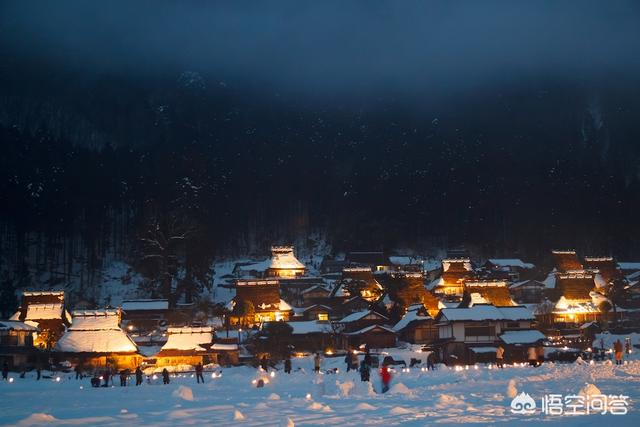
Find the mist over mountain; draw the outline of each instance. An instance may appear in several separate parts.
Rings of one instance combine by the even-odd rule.
[[[107,257],[136,261],[141,251],[140,238],[154,221],[165,224],[178,217],[198,234],[185,255],[196,265],[206,265],[213,256],[265,253],[271,243],[306,243],[308,235],[320,233],[336,250],[414,248],[427,250],[465,245],[481,256],[516,254],[541,259],[551,247],[574,247],[586,253],[639,257],[639,192],[640,42],[638,2],[400,2],[245,2],[113,2],[103,3],[66,1],[55,5],[27,2],[4,2],[0,7],[0,134],[3,153],[0,162],[2,274],[10,280],[79,258],[89,270],[98,269]]]

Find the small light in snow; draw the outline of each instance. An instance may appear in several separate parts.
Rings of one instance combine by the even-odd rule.
[[[255,378],[253,381],[252,379],[252,384],[256,384],[257,382],[257,381]]]
[[[474,365],[474,369],[477,370],[479,369],[478,365]]]
[[[56,377],[55,381],[58,382],[60,382],[60,378],[61,379],[58,375],[58,377]]]
[[[307,401],[308,400],[311,400],[311,394],[309,393],[307,393],[305,397]]]
[[[592,350],[590,347],[586,349],[587,352],[591,352]]]
[[[81,389],[79,390],[83,390],[84,387],[82,386],[78,387]]]
[[[103,380],[103,377],[101,376],[100,375],[99,380]]]
[[[272,378],[275,377],[275,371],[272,371],[270,374],[270,375]]]
[[[154,374],[152,377],[153,380],[157,380],[158,376],[157,378],[157,375]]]
[[[13,383],[14,382],[14,378],[9,378],[9,383]]]

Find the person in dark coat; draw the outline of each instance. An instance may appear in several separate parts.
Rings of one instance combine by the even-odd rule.
[[[321,353],[317,352],[314,357],[314,371],[315,373],[319,373],[321,364],[321,359],[320,354]]]
[[[201,380],[203,384],[204,382],[203,371],[203,367],[201,363],[198,363],[195,368],[197,380],[197,383],[200,383]]]
[[[37,375],[37,380],[40,380],[41,378],[41,368],[38,366],[36,371]]]
[[[285,359],[284,366],[284,372],[288,374],[292,373],[291,372],[292,366],[291,358],[289,356]]]
[[[138,366],[135,371],[136,382],[136,386],[138,386],[142,384],[143,378],[143,374],[141,368]]]
[[[103,387],[108,387],[110,376],[110,372],[108,368],[104,370],[103,376],[103,380],[104,382]]]
[[[435,370],[435,353],[431,351],[427,357],[427,370]]]
[[[3,363],[2,372],[2,378],[3,380],[7,380],[8,379],[8,375],[9,369],[7,362],[6,361]]]
[[[261,358],[260,364],[261,368],[265,371],[268,371],[268,360],[266,355],[262,355],[264,356]]]
[[[369,381],[370,379],[370,364],[366,362],[368,361],[366,355],[363,361],[360,365],[359,371],[360,371],[361,380],[362,382]],[[369,359],[370,361],[370,356]]]
[[[162,372],[163,382],[165,385],[170,383],[169,373],[167,369],[165,367]]]
[[[346,364],[346,370],[348,373],[351,369],[352,368],[351,357],[350,353],[347,353],[345,356],[344,361]]]
[[[81,364],[77,364],[74,369],[75,373],[75,380],[82,379],[82,369],[80,365]]]

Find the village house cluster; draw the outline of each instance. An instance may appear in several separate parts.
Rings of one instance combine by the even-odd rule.
[[[348,351],[379,349],[418,343],[444,363],[455,365],[495,360],[496,348],[503,347],[506,361],[517,362],[526,360],[529,347],[545,348],[548,353],[570,347],[583,350],[593,347],[595,333],[611,325],[623,332],[640,324],[640,263],[617,262],[613,257],[580,256],[573,250],[552,250],[553,267],[546,271],[521,259],[490,259],[478,265],[464,253],[456,253],[436,263],[409,256],[393,256],[377,251],[348,253],[341,259],[326,258],[313,273],[296,257],[292,246],[273,246],[270,257],[263,261],[238,263],[216,286],[228,299],[221,302],[215,315],[201,317],[192,303],[170,307],[167,300],[150,299],[126,300],[117,308],[68,310],[63,291],[24,292],[19,310],[8,320],[0,320],[0,357],[14,369],[26,369],[53,364],[80,366],[87,370],[109,366],[121,369],[135,368],[187,370],[196,365],[231,365],[259,359],[263,354],[274,358],[275,346],[286,349],[288,356],[322,352],[327,355]]]

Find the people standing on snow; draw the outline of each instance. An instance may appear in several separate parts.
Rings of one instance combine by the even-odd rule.
[[[534,347],[529,347],[528,350],[527,355],[528,353],[528,359],[530,366],[536,367],[538,363],[536,348]]]
[[[170,383],[169,373],[167,369],[165,367],[162,372],[163,382],[165,385]]]
[[[389,389],[389,387],[391,380],[391,374],[389,370],[388,366],[385,362],[380,370],[380,374],[382,385],[382,393],[386,393]]]
[[[263,355],[260,362],[260,366],[265,372],[268,371],[268,359],[266,355],[267,354]]]
[[[369,355],[365,355],[365,357],[361,364],[359,369],[362,383],[363,382],[371,380],[370,379],[370,355],[369,358],[369,363],[367,363],[367,356]]]
[[[104,382],[103,387],[108,387],[110,376],[111,375],[110,372],[109,368],[105,368],[104,372],[103,373],[103,380]]]
[[[290,374],[291,373],[292,365],[291,359],[288,355],[284,362],[284,371],[286,374]]]
[[[631,342],[629,337],[628,337],[626,338],[625,339],[625,353],[627,354],[631,354]]]
[[[121,370],[119,375],[120,377],[120,386],[122,387],[126,386],[127,378],[128,375],[127,371],[123,369],[124,370]]]
[[[2,372],[2,378],[3,380],[7,380],[8,379],[8,375],[9,369],[7,362],[6,361],[3,363]]]
[[[40,380],[41,378],[41,369],[39,365],[36,370],[37,378],[35,379]]]
[[[352,367],[351,360],[351,354],[348,352],[345,356],[344,361],[346,365],[346,371],[348,372],[350,371]]]
[[[538,366],[540,366],[544,363],[545,357],[544,347],[543,346],[539,346],[535,348],[537,349],[536,350]]]
[[[319,374],[321,362],[320,354],[321,353],[317,352],[314,357],[314,372]]]
[[[427,357],[427,370],[435,370],[435,363],[436,359],[435,352],[430,352]]]
[[[204,382],[203,371],[203,367],[201,363],[198,363],[195,368],[197,383],[200,383],[201,380],[203,384]]]
[[[496,350],[496,366],[502,369],[504,368],[504,356],[505,350],[500,344]]]
[[[77,364],[74,369],[75,373],[75,378],[76,380],[84,378],[83,377],[82,372],[82,368],[80,364]]]
[[[614,351],[615,355],[616,365],[622,365],[623,347],[622,342],[618,339],[614,344]]]
[[[358,370],[359,362],[357,352],[355,350],[350,353],[351,361],[351,369],[356,370]]]
[[[142,384],[143,378],[143,374],[141,369],[140,366],[138,366],[135,371],[136,382],[136,386],[138,386]]]

